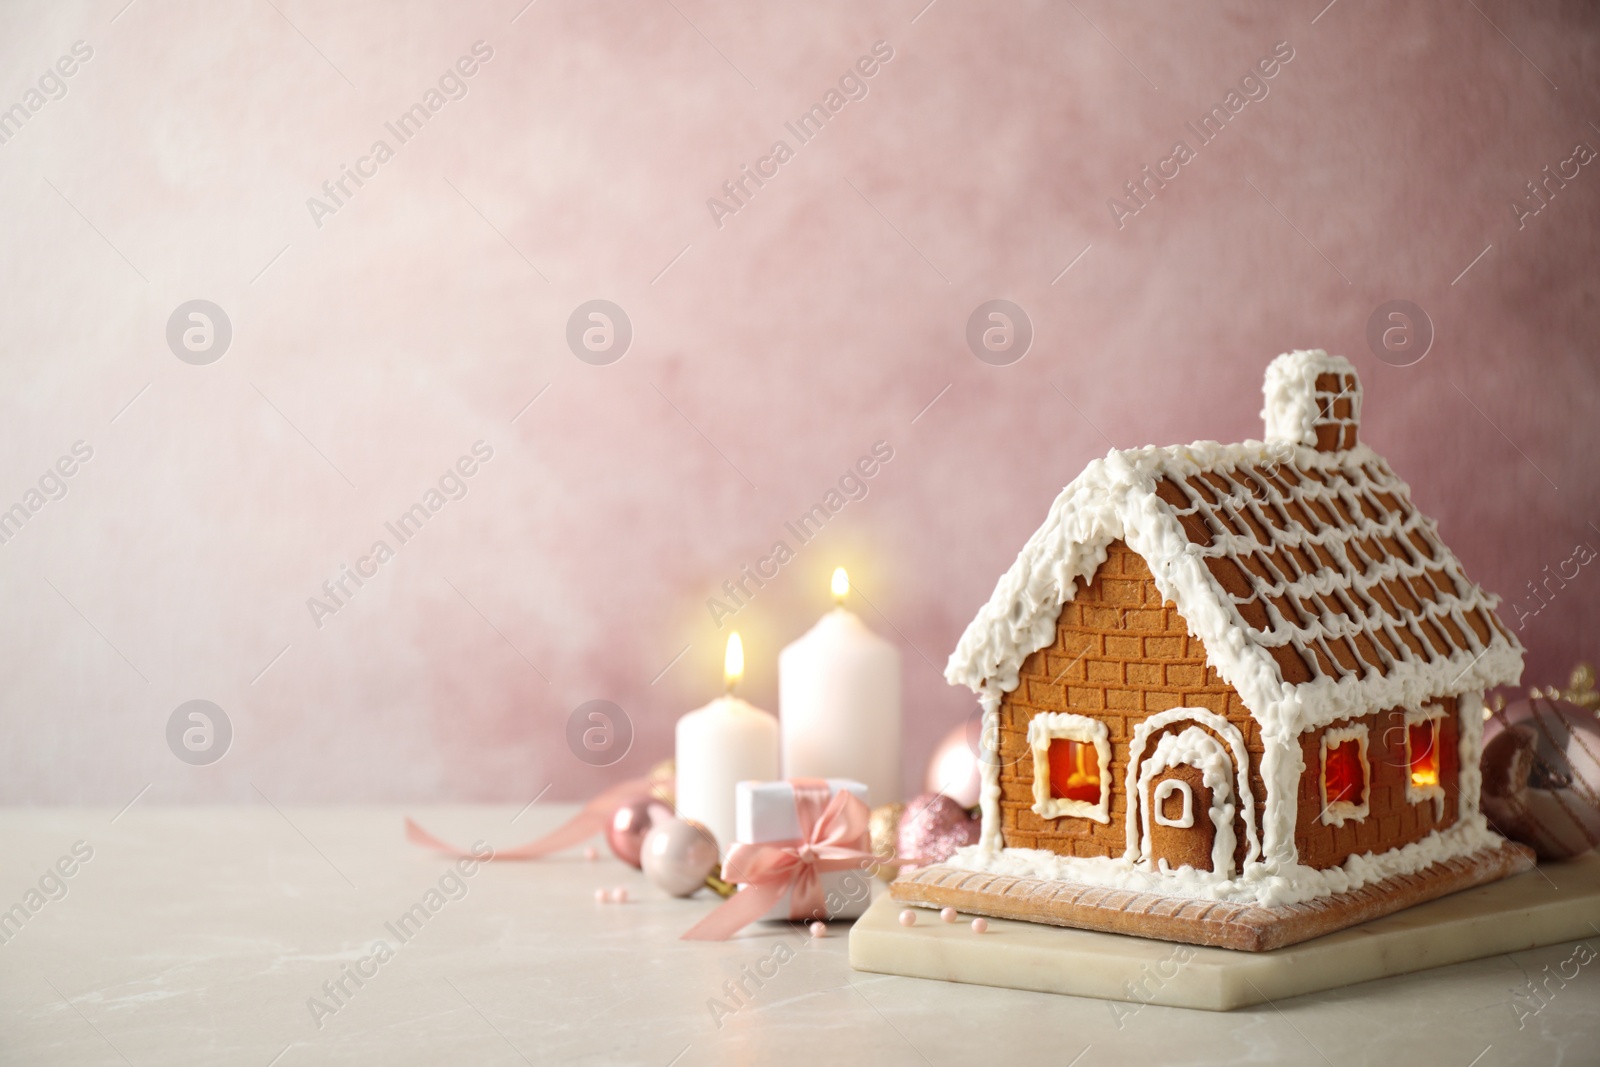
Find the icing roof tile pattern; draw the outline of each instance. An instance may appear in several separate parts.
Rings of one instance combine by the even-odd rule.
[[[1515,643],[1493,612],[1494,599],[1465,577],[1459,563],[1439,539],[1435,524],[1413,506],[1408,488],[1378,456],[1370,453],[1364,463],[1342,466],[1301,468],[1291,462],[1214,468],[1185,478],[1163,477],[1155,488],[1252,634],[1252,641],[1269,650],[1284,682],[1297,685],[1323,677],[1360,679],[1388,674],[1396,664],[1440,666],[1460,651],[1478,655],[1495,643]]]

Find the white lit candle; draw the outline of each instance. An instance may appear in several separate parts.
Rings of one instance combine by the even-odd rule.
[[[683,716],[676,725],[675,751],[677,812],[683,817],[701,822],[713,833],[724,856],[735,838],[735,783],[744,780],[770,781],[778,777],[778,723],[772,715],[731,694],[742,674],[744,665],[742,642],[737,632],[729,636],[725,658],[726,694]]]
[[[901,802],[901,719],[900,654],[896,647],[871,631],[857,615],[842,606],[850,587],[843,567],[834,572],[832,587],[837,606],[805,634],[784,649],[780,656],[780,704],[784,777],[849,778],[866,784],[871,805]]]

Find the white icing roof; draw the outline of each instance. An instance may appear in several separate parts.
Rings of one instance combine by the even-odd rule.
[[[1522,647],[1492,614],[1499,599],[1467,579],[1430,520],[1411,505],[1409,489],[1365,443],[1336,451],[1316,451],[1311,393],[1319,376],[1335,371],[1354,383],[1354,369],[1343,359],[1314,350],[1280,356],[1267,374],[1267,418],[1279,440],[1113,450],[1069,483],[964,634],[947,667],[946,678],[990,695],[1015,689],[1026,656],[1053,642],[1060,609],[1105,561],[1107,545],[1119,538],[1145,559],[1163,596],[1173,603],[1208,650],[1209,664],[1239,693],[1268,736],[1286,737],[1339,718],[1517,682],[1522,670]],[[1357,385],[1352,408],[1337,424],[1353,443],[1361,404]]]

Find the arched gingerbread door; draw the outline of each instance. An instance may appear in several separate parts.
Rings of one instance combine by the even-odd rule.
[[[1252,815],[1254,802],[1247,775],[1250,757],[1238,728],[1206,708],[1175,708],[1152,715],[1135,727],[1130,743],[1126,822],[1127,857],[1144,871],[1174,870],[1186,865],[1206,880],[1225,881],[1237,875],[1239,845],[1245,846],[1242,862],[1246,867],[1260,859],[1260,845]],[[1237,837],[1242,825],[1244,841]]]
[[[1145,812],[1149,813],[1149,859],[1158,870],[1163,865],[1174,870],[1182,866],[1209,872],[1213,870],[1213,849],[1217,830],[1210,816],[1213,803],[1212,790],[1205,785],[1202,770],[1188,763],[1177,763],[1156,773],[1148,779],[1142,799]]]

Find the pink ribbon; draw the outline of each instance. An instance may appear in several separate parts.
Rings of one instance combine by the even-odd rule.
[[[741,890],[681,936],[686,940],[723,940],[766,914],[785,893],[791,891],[790,918],[796,921],[827,916],[819,875],[823,873],[854,868],[865,870],[878,859],[870,852],[870,811],[864,803],[844,789],[829,798],[828,782],[817,779],[791,779],[800,834],[795,841],[733,844],[723,865],[722,879],[743,884]]]
[[[582,809],[563,825],[533,840],[512,848],[494,851],[493,860],[527,860],[538,859],[576,844],[604,830],[619,806],[640,797],[644,793],[660,798],[666,781],[653,777],[632,779],[608,788],[586,803]],[[408,816],[405,820],[406,837],[412,843],[457,857],[484,858],[432,836]]]

